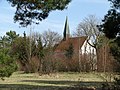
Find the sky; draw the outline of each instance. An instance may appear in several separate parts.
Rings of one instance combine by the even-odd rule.
[[[4,34],[10,30],[15,31],[22,36],[24,31],[29,35],[30,28],[32,28],[32,33],[33,31],[36,32],[43,33],[44,31],[49,30],[57,32],[62,35],[63,33],[66,16],[68,17],[70,31],[71,35],[76,29],[79,23],[83,21],[82,20],[90,15],[94,15],[98,18],[103,19],[104,17],[104,16],[110,8],[110,2],[109,4],[108,0],[72,0],[72,1],[68,6],[68,8],[62,11],[57,11],[59,10],[53,11],[49,14],[48,18],[44,20],[38,25],[33,24],[32,26],[28,26],[27,28],[23,27],[19,27],[21,26],[17,23],[14,23],[13,16],[14,18],[15,8],[11,7],[11,5],[6,1],[8,0],[0,0],[0,36],[6,35]]]

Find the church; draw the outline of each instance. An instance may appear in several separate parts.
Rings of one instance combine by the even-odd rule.
[[[55,52],[54,50],[55,55],[54,55],[57,60],[64,62],[65,66],[63,66],[65,70],[66,69],[67,69],[71,71],[74,70],[82,71],[86,71],[90,70],[88,71],[95,70],[97,68],[96,65],[96,52],[94,48],[90,46],[87,42],[88,38],[88,36],[75,37],[71,37],[70,32],[68,20],[67,16],[66,19],[64,28],[63,37],[63,38],[59,44],[55,45]],[[70,70],[71,69],[73,70]]]

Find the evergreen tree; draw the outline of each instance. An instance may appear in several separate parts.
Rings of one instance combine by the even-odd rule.
[[[7,32],[5,36],[1,37],[0,44],[0,76],[4,81],[3,77],[10,77],[8,76],[13,75],[11,74],[17,70],[17,66],[15,58],[12,54],[11,51],[12,51],[11,47],[11,43],[13,43],[13,40],[16,38],[18,37],[16,37],[12,38],[13,35],[16,36],[17,36],[15,31],[11,31],[9,32],[13,32],[15,33],[12,35],[8,35],[11,33]]]
[[[65,55],[68,59],[72,59],[72,57],[74,53],[74,49],[72,44],[70,44],[68,48],[68,49],[65,50]]]
[[[111,8],[105,16],[103,20],[103,24],[98,26],[98,27],[101,31],[105,33],[106,37],[109,37],[107,38],[111,39],[110,45],[111,51],[111,52],[116,60],[120,63],[120,0],[107,0],[110,1],[112,5]],[[120,85],[119,80],[120,82],[120,78],[117,78],[116,80],[115,78],[116,84]],[[118,88],[119,90],[119,87]]]
[[[0,52],[0,75],[1,79],[5,80],[2,78],[5,77],[10,77],[8,76],[13,75],[11,74],[17,70],[17,65],[15,60],[16,59],[12,57],[8,54],[8,50],[6,49],[1,49]]]
[[[16,32],[11,30],[8,32],[6,32],[6,36],[8,39],[11,44],[18,36],[19,38],[19,34],[16,34]]]
[[[6,1],[10,2],[13,7],[16,7],[16,13],[15,11],[14,21],[16,22],[18,21],[20,25],[25,27],[26,26],[31,24],[32,22],[38,24],[38,22],[43,20],[43,19],[47,18],[50,12],[53,11],[57,10],[61,10],[65,9],[71,0],[8,0]]]
[[[120,62],[119,58],[120,54],[120,1],[118,0],[107,0],[110,1],[112,5],[111,8],[108,12],[109,13],[105,15],[103,22],[103,24],[98,26],[98,27],[101,31],[105,33],[106,36],[110,39],[111,39],[111,46],[110,44],[111,48],[111,51],[115,58],[116,59]]]

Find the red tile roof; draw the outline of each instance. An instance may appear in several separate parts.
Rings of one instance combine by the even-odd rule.
[[[81,48],[87,38],[87,36],[83,36],[81,37],[73,37],[69,38],[66,40],[65,41],[63,40],[56,46],[55,51],[56,52],[62,52],[69,47],[70,44],[72,44],[75,51],[78,51],[79,49],[79,45],[80,47]]]

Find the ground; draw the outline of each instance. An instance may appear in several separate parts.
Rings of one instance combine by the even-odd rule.
[[[82,87],[89,88],[97,88],[102,87],[102,83],[103,84],[107,81],[113,81],[111,77],[110,78],[110,74],[106,75],[108,74],[98,73],[82,73],[72,72],[68,72],[54,73],[49,75],[45,75],[39,76],[39,74],[37,73],[33,73],[25,74],[21,72],[15,72],[11,77],[7,78],[4,79],[6,80],[0,80],[0,90],[10,90],[8,89],[5,88],[14,88],[13,90],[18,90],[19,87],[19,90],[57,90],[61,88],[63,89],[61,90],[73,90],[69,88],[77,88],[74,90],[78,90],[76,89]],[[13,89],[9,89],[11,90]]]

